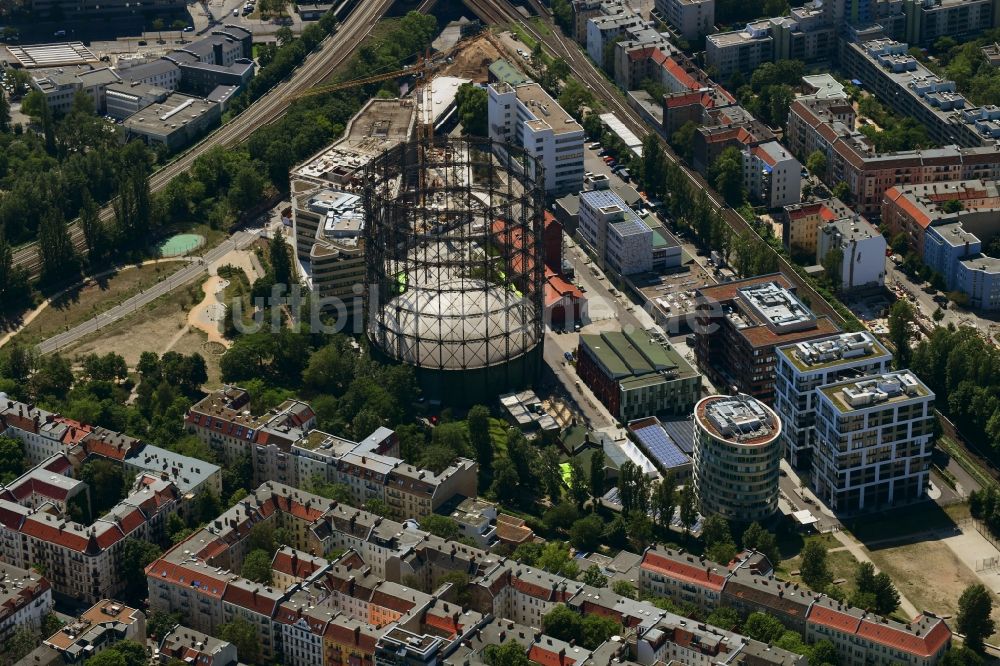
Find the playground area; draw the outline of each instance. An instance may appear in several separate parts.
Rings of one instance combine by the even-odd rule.
[[[162,243],[159,247],[160,256],[166,258],[182,256],[200,248],[205,244],[206,240],[204,236],[197,234],[179,234],[171,237]]]

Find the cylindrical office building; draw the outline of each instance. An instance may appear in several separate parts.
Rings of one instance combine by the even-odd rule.
[[[779,467],[782,453],[779,438],[781,423],[775,412],[757,399],[744,395],[734,396],[714,395],[701,399],[695,407],[693,481],[701,512],[705,516],[718,514],[734,522],[745,523],[767,519],[777,511],[779,491]]]

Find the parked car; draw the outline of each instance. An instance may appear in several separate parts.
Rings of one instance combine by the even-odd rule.
[[[186,26],[183,28],[183,32],[192,32],[194,29],[194,27],[192,26]]]
[[[67,33],[65,29],[56,30],[53,34],[54,37],[65,37]]]
[[[147,41],[145,40],[139,40],[137,43],[138,46],[145,46],[147,45]]]

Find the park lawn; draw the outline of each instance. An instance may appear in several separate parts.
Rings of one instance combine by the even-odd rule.
[[[827,550],[827,563],[834,581],[844,581],[839,584],[849,596],[855,591],[854,579],[858,562],[848,550],[838,550],[844,546],[830,534],[821,534],[805,539],[819,541]],[[797,573],[793,575],[792,572],[798,572],[801,565],[801,555],[797,553],[793,556],[782,561],[776,570],[780,578],[797,583],[802,583],[801,576]]]
[[[509,426],[505,421],[491,417],[489,421],[489,431],[494,446],[495,456],[507,456],[507,433]]]
[[[94,353],[101,355],[112,352],[122,355],[130,367],[135,367],[142,352],[147,351],[162,353],[164,348],[187,324],[188,313],[193,306],[201,301],[203,294],[199,281],[192,282],[160,297],[141,310],[83,338],[65,350],[66,355],[83,355]]]
[[[170,261],[157,264],[124,267],[111,275],[91,281],[86,285],[72,289],[59,296],[19,333],[13,340],[17,344],[32,345],[78,325],[116,306],[121,302],[161,281],[184,266],[181,262]]]

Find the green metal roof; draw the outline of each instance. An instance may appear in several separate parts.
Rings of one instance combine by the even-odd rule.
[[[503,59],[494,61],[489,67],[489,70],[497,80],[514,86],[529,82],[529,79],[508,61]]]
[[[606,367],[613,377],[617,378],[631,374],[630,370],[623,360],[619,357],[612,345],[604,339],[603,335],[590,334],[580,335],[580,343],[588,348],[601,364]]]

